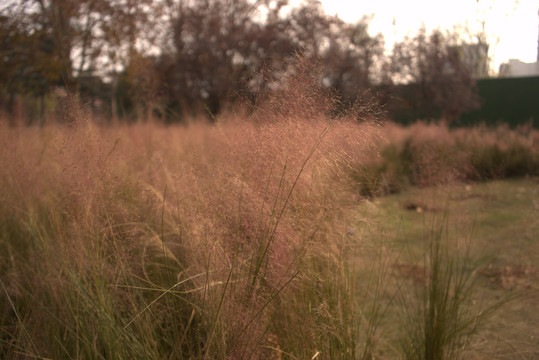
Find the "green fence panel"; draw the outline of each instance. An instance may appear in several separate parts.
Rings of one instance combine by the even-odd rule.
[[[477,87],[479,96],[481,100],[481,108],[461,115],[460,122],[463,125],[471,125],[479,123],[484,123],[488,125],[493,125],[504,123],[512,127],[532,122],[534,127],[539,127],[539,77],[524,77],[520,78],[502,78],[482,79],[477,81]]]

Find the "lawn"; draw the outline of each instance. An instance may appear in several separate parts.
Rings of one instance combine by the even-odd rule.
[[[379,251],[381,245],[392,260],[391,284],[396,283],[400,292],[415,291],[425,285],[424,256],[427,251],[425,241],[431,229],[443,228],[445,238],[469,250],[469,266],[477,270],[478,280],[468,306],[477,311],[502,299],[511,299],[494,312],[484,324],[478,327],[478,332],[472,339],[472,349],[465,357],[469,359],[534,359],[538,357],[539,329],[539,315],[536,310],[539,305],[539,207],[539,183],[537,179],[530,178],[455,185],[445,185],[423,188],[413,187],[401,193],[377,198],[359,205],[357,215],[367,225],[359,232],[361,240]],[[399,323],[390,317],[399,317],[398,308],[403,305],[398,296],[392,297],[395,285],[388,285],[386,290],[389,294],[386,304],[389,316],[379,330],[388,334],[388,342],[395,343],[393,327]],[[389,358],[395,358],[394,347],[386,344],[384,351]]]

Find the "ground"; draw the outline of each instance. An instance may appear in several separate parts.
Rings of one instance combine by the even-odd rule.
[[[535,359],[539,358],[539,281],[539,181],[535,179],[520,179],[424,188],[413,188],[398,194],[377,198],[363,203],[358,208],[355,228],[349,232],[362,235],[366,251],[383,248],[384,254],[389,254],[391,274],[387,277],[401,289],[421,286],[425,281],[424,260],[426,234],[433,229],[443,228],[444,236],[469,250],[470,258],[469,266],[477,271],[478,282],[470,303],[471,308],[477,310],[501,300],[510,299],[487,319],[471,339],[471,349],[464,357],[470,359]],[[392,334],[397,321],[390,316],[380,325],[381,356],[392,358],[395,347]],[[391,315],[397,306],[402,306],[394,292],[395,286],[388,285],[386,298],[388,306],[387,313]],[[371,269],[375,264],[367,264]]]

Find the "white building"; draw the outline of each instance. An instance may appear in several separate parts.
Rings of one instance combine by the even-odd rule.
[[[499,73],[500,77],[528,77],[539,76],[539,61],[532,63],[525,63],[519,60],[515,59],[510,59],[508,63],[501,64],[500,66]]]

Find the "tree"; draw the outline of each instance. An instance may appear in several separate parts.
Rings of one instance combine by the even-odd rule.
[[[164,70],[169,74],[166,86],[171,97],[185,109],[193,106],[206,107],[212,113],[219,112],[223,102],[230,99],[246,80],[247,75],[256,67],[259,60],[258,36],[263,33],[261,24],[252,20],[257,13],[260,3],[243,0],[228,1],[222,0],[204,0],[188,3],[181,1],[176,5],[176,15],[172,22],[173,51],[163,55]]]
[[[368,23],[366,17],[356,24],[349,24],[341,22],[334,28],[336,31],[328,40],[330,45],[322,55],[322,61],[326,66],[325,77],[327,85],[335,89],[344,102],[351,104],[356,101],[359,95],[372,88],[376,82],[373,64],[377,61],[381,61],[383,56],[384,47],[381,35],[373,37],[368,33]]]
[[[409,94],[405,94],[409,104],[418,116],[429,118],[440,118],[450,121],[456,120],[462,112],[478,107],[478,97],[475,90],[475,80],[473,76],[473,70],[466,62],[461,54],[454,38],[449,35],[445,35],[439,31],[434,31],[428,36],[424,28],[416,36],[395,45],[391,62],[392,77],[398,82],[410,84],[405,88]]]
[[[62,62],[54,48],[54,41],[46,31],[39,29],[30,32],[17,17],[8,17],[0,14],[0,56],[2,63],[0,70],[0,86],[8,95],[7,105],[8,111],[12,110],[16,94],[30,94],[41,99],[40,112],[42,116],[44,111],[44,95],[54,86],[59,84]]]
[[[358,92],[370,87],[372,83],[372,65],[376,56],[382,56],[383,44],[379,37],[370,37],[367,31],[367,21],[352,25],[345,23],[336,17],[326,15],[317,1],[306,1],[295,7],[290,7],[288,1],[205,0],[196,2],[178,1],[172,23],[173,50],[162,55],[161,69],[167,74],[166,93],[184,110],[194,107],[205,107],[212,113],[217,113],[224,103],[234,101],[238,94],[255,99],[254,93],[263,94],[270,90],[276,90],[285,83],[281,81],[288,76],[298,54],[320,64],[321,80],[329,87],[336,88],[337,92],[349,102],[355,98]]]
[[[288,0],[157,0],[7,0],[9,6],[0,11],[0,16],[18,19],[0,26],[10,67],[0,76],[9,77],[12,92],[37,92],[44,94],[56,86],[66,86],[80,95],[93,96],[92,89],[100,89],[96,76],[112,81],[111,92],[123,101],[111,101],[113,112],[116,104],[141,104],[146,116],[152,115],[157,107],[161,113],[174,108],[179,112],[206,110],[214,114],[239,97],[253,99],[254,95],[276,90],[284,84],[283,79],[289,76],[297,54],[320,65],[321,81],[325,86],[333,88],[348,104],[354,101],[356,94],[372,86],[374,60],[383,53],[381,38],[368,36],[367,21],[351,25],[324,13],[319,2],[308,0],[295,7],[291,7]],[[31,78],[44,83],[39,86],[32,83]],[[30,48],[40,48],[38,52],[30,52]],[[33,77],[28,75],[31,68]]]
[[[25,0],[19,1],[11,0],[4,9],[0,10],[0,15],[7,18],[13,18],[19,33],[34,36],[37,32],[47,44],[50,53],[58,62],[58,75],[66,86],[76,89],[79,75],[97,73],[104,75],[104,68],[112,66],[119,53],[135,46],[142,25],[154,9],[151,0],[136,1],[132,0],[117,1],[113,0]],[[10,46],[23,46],[13,41]]]

